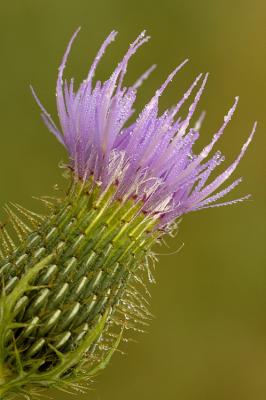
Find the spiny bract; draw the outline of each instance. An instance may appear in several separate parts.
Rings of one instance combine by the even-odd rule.
[[[144,330],[151,315],[147,307],[147,290],[143,280],[146,270],[151,280],[149,262],[155,259],[150,247],[166,233],[171,231],[177,218],[190,211],[234,203],[247,197],[223,203],[215,203],[240,182],[240,178],[222,190],[216,191],[233,173],[252,138],[255,127],[234,163],[209,183],[210,174],[224,159],[218,151],[210,159],[206,159],[234,113],[238,99],[224,118],[224,122],[211,141],[197,156],[192,149],[198,137],[203,115],[191,129],[190,122],[208,78],[200,74],[188,89],[181,100],[171,109],[159,114],[158,107],[159,99],[168,84],[186,61],[174,70],[144,108],[134,123],[127,123],[134,111],[133,107],[138,89],[154,68],[154,65],[130,88],[122,86],[129,59],[148,38],[143,32],[130,47],[107,81],[92,83],[96,68],[106,48],[115,38],[117,32],[111,32],[100,49],[86,78],[75,93],[73,78],[69,84],[63,80],[63,72],[76,32],[69,44],[59,70],[56,92],[61,131],[56,125],[33,92],[47,126],[68,151],[70,160],[67,167],[70,184],[64,198],[52,200],[48,197],[41,200],[51,209],[47,216],[41,216],[15,204],[5,207],[20,244],[15,245],[6,228],[1,226],[1,244],[0,283],[1,287],[0,308],[0,398],[19,392],[26,396],[41,387],[71,387],[79,389],[82,382],[90,379],[106,366],[117,347],[125,329]],[[179,110],[202,79],[201,84],[185,118],[177,117]]]

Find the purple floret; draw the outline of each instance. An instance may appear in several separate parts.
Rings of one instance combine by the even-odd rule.
[[[231,119],[238,102],[237,96],[232,107],[224,118],[223,126],[214,134],[212,141],[198,154],[193,153],[193,145],[199,137],[199,131],[204,115],[202,115],[194,127],[190,127],[190,122],[205,86],[209,74],[198,76],[175,107],[160,114],[158,108],[159,99],[166,87],[172,80],[177,72],[186,64],[187,60],[174,70],[140,113],[135,122],[130,125],[126,124],[134,112],[133,106],[136,99],[137,90],[153,70],[155,65],[142,75],[134,85],[128,88],[123,85],[129,59],[141,45],[150,39],[144,32],[131,44],[125,56],[115,69],[110,78],[103,83],[98,81],[93,85],[93,80],[96,68],[108,45],[114,40],[117,33],[113,31],[103,43],[91,67],[87,77],[81,84],[78,90],[74,91],[74,79],[69,82],[63,80],[63,73],[72,44],[79,31],[78,30],[71,39],[59,69],[56,92],[58,115],[60,120],[61,130],[59,130],[33,91],[34,96],[42,111],[42,118],[49,129],[67,149],[75,176],[85,180],[91,175],[105,190],[112,184],[116,185],[116,198],[125,199],[132,197],[143,202],[143,212],[160,216],[161,226],[165,226],[183,214],[194,210],[231,204],[247,199],[250,195],[234,200],[221,203],[217,201],[227,194],[240,183],[242,179],[238,179],[222,190],[216,191],[233,173],[252,139],[256,128],[256,122],[248,139],[236,160],[223,172],[209,183],[207,183],[212,172],[225,158],[217,151],[210,159],[206,160],[220,136]],[[198,84],[201,84],[190,106],[186,118],[178,117],[178,112]]]

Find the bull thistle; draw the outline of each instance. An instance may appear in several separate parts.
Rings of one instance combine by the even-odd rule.
[[[154,65],[129,88],[122,86],[128,62],[137,49],[149,39],[143,31],[131,46],[108,80],[92,84],[96,68],[107,47],[115,38],[117,32],[111,32],[100,49],[86,78],[75,92],[73,78],[69,83],[63,79],[63,73],[70,50],[77,31],[70,41],[59,70],[56,91],[57,106],[61,130],[55,124],[32,89],[35,98],[40,107],[45,124],[69,153],[69,163],[64,167],[68,174],[69,187],[64,197],[53,200],[45,197],[41,200],[50,207],[48,215],[42,216],[15,204],[6,207],[10,222],[18,238],[18,244],[14,243],[5,226],[1,227],[0,296],[0,398],[4,399],[10,395],[21,394],[28,398],[39,388],[79,389],[83,382],[89,381],[105,367],[116,350],[125,330],[143,330],[150,317],[146,296],[145,271],[152,281],[149,264],[154,257],[151,247],[173,230],[179,217],[191,211],[230,204],[245,200],[248,196],[222,203],[216,202],[238,185],[242,179],[236,180],[225,188],[216,191],[233,173],[252,139],[256,125],[236,160],[223,172],[209,182],[211,172],[225,160],[219,151],[207,159],[231,118],[237,105],[238,97],[210,142],[197,156],[191,149],[198,138],[202,115],[192,128],[190,122],[205,86],[208,75],[199,75],[174,107],[162,113],[158,111],[158,101],[167,86],[187,60],[174,70],[140,113],[134,123],[129,123],[138,89],[154,68]],[[180,109],[198,85],[198,89],[185,118],[177,117]]]

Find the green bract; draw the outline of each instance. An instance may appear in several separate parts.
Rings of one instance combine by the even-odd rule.
[[[53,205],[49,216],[43,218],[16,205],[17,210],[36,227],[31,230],[21,218],[8,208],[11,221],[18,234],[25,237],[19,246],[15,248],[6,230],[2,227],[2,240],[3,250],[6,254],[0,265],[1,298],[0,305],[0,398],[12,393],[28,393],[31,387],[63,387],[67,384],[74,386],[84,379],[89,379],[105,366],[118,345],[124,328],[134,327],[138,322],[145,324],[144,320],[150,317],[144,301],[135,286],[137,281],[141,282],[140,274],[146,261],[150,247],[159,235],[152,230],[157,218],[145,215],[140,211],[141,204],[132,200],[113,200],[114,185],[102,193],[99,187],[90,180],[85,183],[73,183],[65,199],[59,200]]]

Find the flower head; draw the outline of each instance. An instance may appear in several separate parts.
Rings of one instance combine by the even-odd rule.
[[[216,191],[233,173],[252,139],[256,125],[237,158],[227,169],[209,183],[206,183],[214,169],[221,164],[224,158],[218,150],[210,159],[207,158],[231,119],[237,105],[238,97],[225,117],[222,125],[208,145],[198,154],[193,153],[193,146],[199,137],[199,131],[203,117],[203,114],[193,128],[189,125],[207,81],[208,74],[198,76],[178,103],[173,107],[160,114],[158,108],[160,97],[177,72],[186,64],[187,59],[173,71],[140,113],[135,122],[127,125],[128,121],[134,112],[133,108],[138,89],[154,68],[153,66],[133,85],[127,88],[123,84],[129,60],[139,47],[150,39],[143,31],[130,46],[122,61],[118,64],[108,80],[92,84],[96,68],[108,45],[114,40],[117,33],[112,31],[102,45],[92,65],[86,78],[75,93],[73,79],[69,82],[63,80],[63,73],[72,44],[78,32],[71,38],[59,70],[56,90],[57,106],[61,127],[61,132],[33,93],[42,110],[42,116],[49,129],[68,150],[72,166],[76,175],[84,179],[92,174],[95,180],[101,182],[103,189],[112,182],[117,184],[116,198],[133,196],[143,201],[143,211],[160,215],[160,225],[165,225],[185,213],[204,208],[231,204],[246,199],[249,195],[236,200],[220,203],[216,202],[227,194],[241,182],[241,177],[220,191]],[[187,116],[182,119],[178,114],[181,106],[191,97],[193,90],[200,85],[189,108]]]
[[[223,203],[216,203],[239,183],[240,178],[219,192],[218,188],[230,177],[237,166],[252,138],[256,125],[236,160],[222,173],[208,183],[211,173],[224,159],[218,151],[208,159],[213,148],[235,111],[237,100],[227,114],[221,127],[207,146],[197,156],[192,150],[198,136],[203,115],[191,129],[190,122],[205,86],[208,75],[197,77],[177,105],[161,114],[158,110],[158,102],[166,87],[186,61],[172,72],[141,112],[134,123],[129,123],[138,88],[154,68],[150,68],[133,86],[126,88],[123,83],[129,59],[148,38],[143,32],[130,47],[107,81],[92,83],[96,68],[106,48],[117,34],[113,31],[104,42],[86,78],[75,92],[73,78],[69,84],[63,80],[64,69],[76,32],[68,46],[59,70],[56,92],[61,131],[33,93],[42,110],[42,116],[49,129],[66,148],[70,156],[71,180],[69,190],[60,198],[53,199],[45,197],[41,200],[50,207],[48,215],[39,215],[16,204],[5,208],[19,243],[15,244],[4,225],[0,226],[0,398],[19,392],[28,398],[28,393],[40,387],[51,387],[80,389],[80,382],[89,381],[106,366],[118,346],[124,332],[130,329],[142,331],[151,317],[145,296],[148,292],[144,280],[146,271],[151,282],[150,262],[157,259],[152,250],[153,244],[161,239],[175,219],[189,211],[241,201],[245,198]],[[198,86],[186,118],[177,117],[180,108]]]

